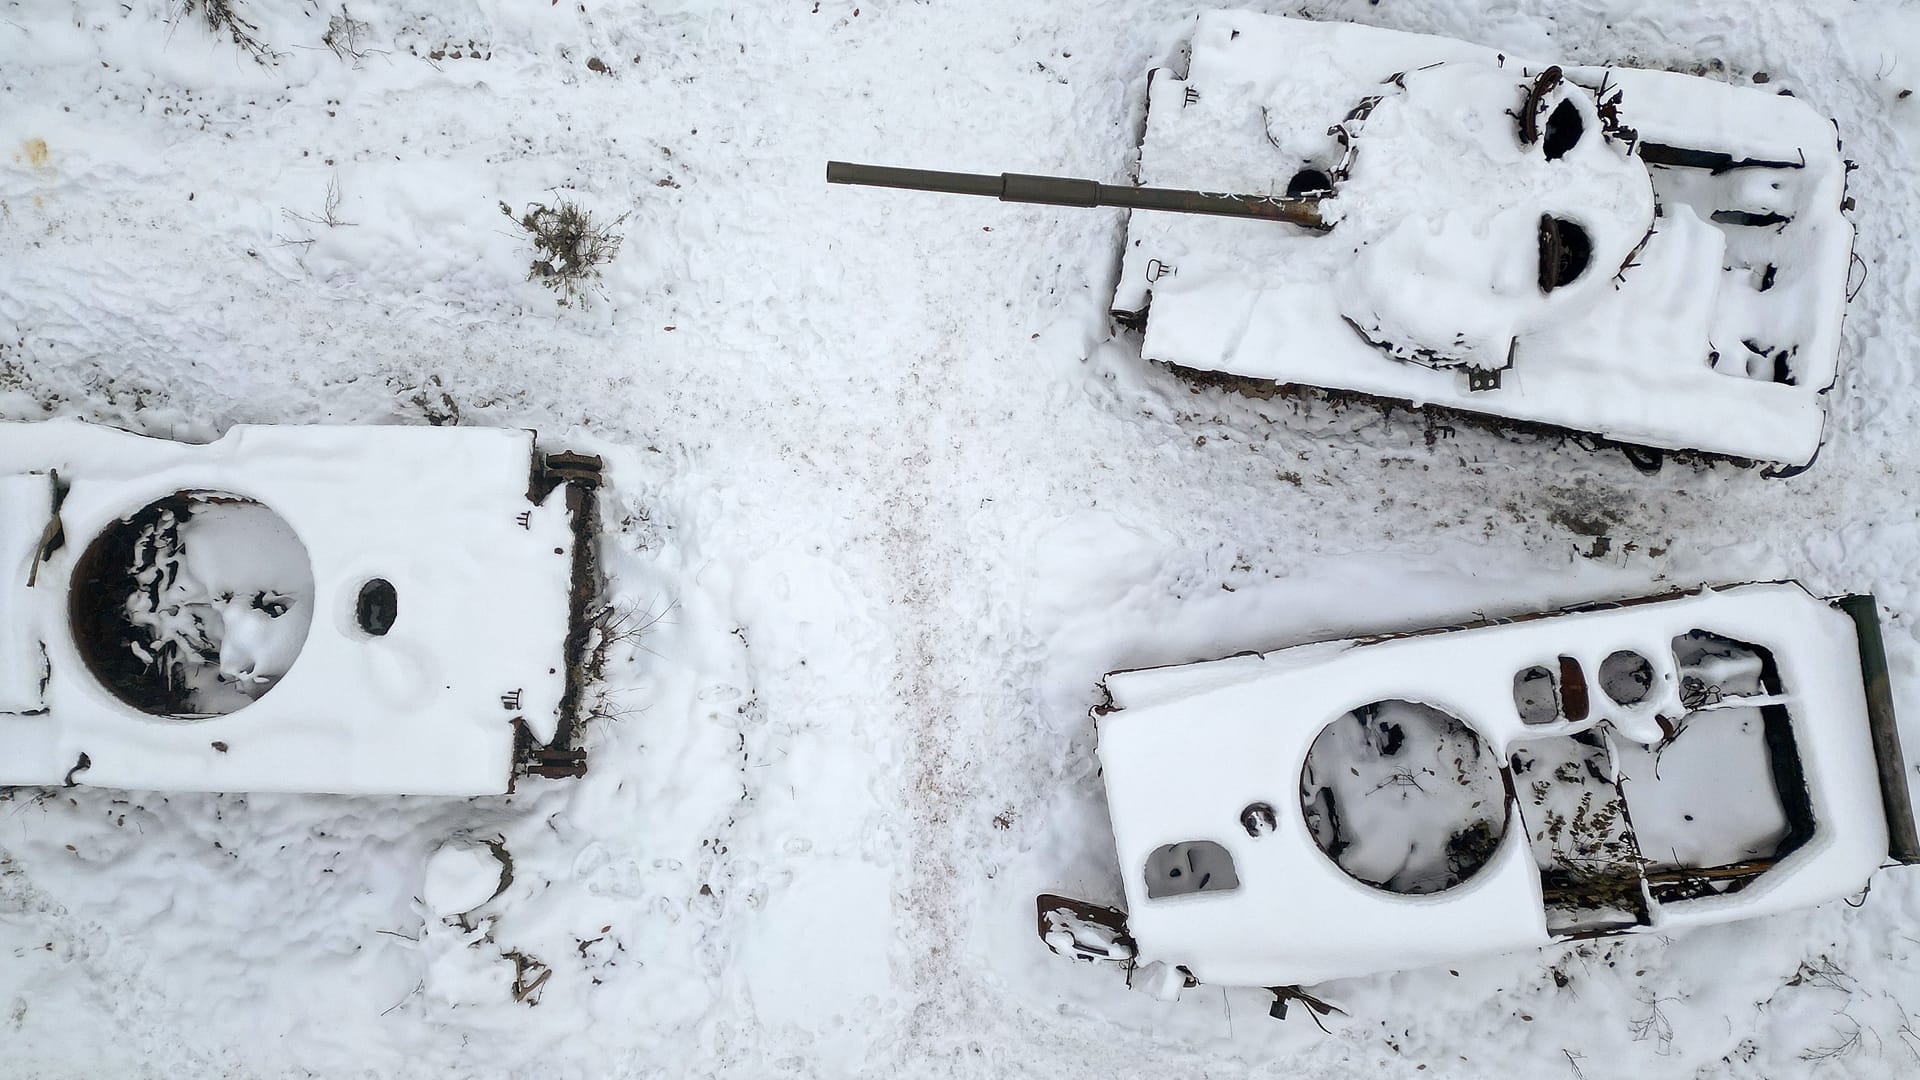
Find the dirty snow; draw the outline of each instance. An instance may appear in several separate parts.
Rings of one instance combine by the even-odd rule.
[[[1045,1076],[1898,1076],[1912,1074],[1920,882],[1884,872],[1858,910],[1840,901],[1747,923],[1520,953],[1317,987],[1348,1015],[1268,1021],[1265,994],[1204,988],[1169,1004],[1048,952],[1034,932],[1035,892],[1121,898],[1087,713],[1101,673],[1731,578],[1798,577],[1820,592],[1872,589],[1886,606],[1896,702],[1916,734],[1920,526],[1913,513],[1918,186],[1920,13],[1892,3],[1309,3],[1310,12],[1586,62],[1691,67],[1744,86],[1760,72],[1838,120],[1847,141],[1865,277],[1844,325],[1844,359],[1817,468],[1784,483],[1725,468],[1639,474],[1617,456],[1427,424],[1415,414],[1255,400],[1177,383],[1107,324],[1123,222],[1117,215],[842,189],[820,182],[826,159],[1125,177],[1138,138],[1144,70],[1172,60],[1196,7],[1145,3],[599,5],[351,3],[362,59],[323,46],[333,8],[247,9],[280,63],[266,70],[161,0],[94,8],[21,0],[0,9],[0,411],[13,420],[78,414],[165,435],[208,440],[237,423],[438,421],[522,429],[609,458],[602,554],[624,622],[587,733],[593,772],[483,800],[15,792],[0,816],[0,1042],[10,1075]],[[532,249],[498,207],[555,199],[555,188],[628,223],[599,303],[564,312],[526,275]],[[476,949],[423,949],[426,866],[447,837],[498,835],[516,862]],[[513,1002],[511,950],[550,966],[535,1006]]]

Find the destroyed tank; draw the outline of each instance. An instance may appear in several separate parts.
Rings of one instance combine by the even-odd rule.
[[[1860,893],[1883,865],[1920,861],[1878,610],[1871,595],[1819,598],[1791,581],[1709,588],[1465,625],[1317,643],[1199,663],[1109,673],[1093,721],[1124,909],[1050,894],[1037,897],[1039,935],[1055,954],[1121,967],[1129,981],[1171,997],[1196,983],[1273,989],[1276,1016],[1297,1001],[1323,1015],[1328,1007],[1301,986],[1595,937],[1671,930],[1775,913]]]
[[[60,785],[192,791],[452,795],[505,794],[521,776],[582,776],[587,763],[576,741],[597,575],[591,564],[600,458],[537,450],[533,432],[462,427],[239,425],[212,443],[190,444],[64,419],[0,424],[0,785]]]
[[[1201,15],[1185,72],[1151,71],[1138,186],[1010,173],[994,176],[829,163],[829,182],[995,197],[1010,202],[1162,212],[1131,214],[1112,309],[1118,321],[1143,331],[1142,354],[1200,378],[1264,395],[1294,387],[1386,399],[1509,427],[1553,429],[1595,444],[1619,444],[1641,468],[1656,468],[1665,452],[1686,452],[1794,473],[1811,464],[1823,439],[1825,394],[1835,381],[1852,248],[1844,162],[1832,123],[1795,98],[1672,72],[1545,63],[1438,37],[1237,12]]]

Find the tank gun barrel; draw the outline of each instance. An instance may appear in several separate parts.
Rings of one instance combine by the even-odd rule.
[[[997,198],[1005,202],[1074,207],[1112,207],[1251,218],[1283,222],[1318,231],[1331,229],[1320,213],[1319,196],[1270,196],[1103,184],[1093,180],[1007,173],[997,175],[947,172],[829,161],[826,176],[830,183],[926,191]]]

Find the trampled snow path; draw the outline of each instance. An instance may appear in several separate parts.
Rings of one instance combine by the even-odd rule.
[[[1854,3],[1552,4],[1310,4],[1310,11],[1576,59],[1684,67],[1716,58],[1733,81],[1761,72],[1838,119],[1851,157],[1865,282],[1851,311],[1827,446],[1812,473],[1784,483],[1725,468],[1638,474],[1622,460],[1541,441],[1430,429],[1417,417],[1198,393],[1146,364],[1104,319],[1121,227],[1118,216],[826,188],[826,158],[1124,176],[1137,133],[1141,73],[1173,50],[1194,7],[1147,4],[658,4],[643,12],[565,5],[353,3],[372,50],[352,65],[320,46],[330,10],[248,11],[282,59],[264,70],[159,0],[89,12],[31,0],[0,9],[0,410],[11,419],[70,413],[198,439],[240,422],[458,421],[536,427],[548,441],[609,455],[606,553],[616,602],[663,619],[614,652],[591,776],[482,802],[61,792],[0,802],[0,1043],[7,1074],[872,1075],[1898,1076],[1916,1070],[1915,878],[1883,874],[1866,902],[1673,937],[1558,950],[1329,985],[1335,1033],[1265,1020],[1262,996],[1204,988],[1169,1006],[1047,954],[1032,933],[1035,890],[1118,897],[1085,714],[1101,672],[1709,580],[1795,575],[1817,590],[1872,589],[1887,606],[1896,698],[1920,747],[1914,355],[1920,99],[1920,14]],[[554,966],[537,1008],[511,1003],[497,978],[457,1008],[422,992],[416,894],[432,847],[455,832],[506,836],[517,863],[494,936]],[[561,311],[522,275],[530,255],[497,205],[551,199],[559,186],[626,222],[627,244],[590,312]],[[321,216],[330,180],[340,185],[339,228],[293,218]]]

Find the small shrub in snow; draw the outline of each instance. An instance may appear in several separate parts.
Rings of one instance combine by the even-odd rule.
[[[330,17],[328,28],[322,38],[322,43],[343,61],[358,61],[366,54],[365,42],[370,30],[369,23],[350,17],[344,4],[338,12]]]
[[[275,54],[256,35],[257,27],[241,15],[238,0],[183,0],[179,10],[181,15],[198,15],[215,35],[223,34],[257,61],[267,63]]]
[[[590,615],[589,622],[596,634],[592,646],[582,662],[579,679],[582,683],[599,682],[604,676],[614,648],[623,645],[630,651],[652,651],[642,641],[663,623],[671,625],[670,617],[678,606],[678,600],[672,600],[656,613],[652,603],[643,606],[635,602],[609,604]],[[630,710],[619,709],[603,694],[591,711],[593,715],[615,718]]]
[[[325,197],[321,211],[316,214],[299,213],[283,207],[283,214],[290,219],[313,225],[334,228],[345,226],[351,226],[357,223],[342,219],[339,215],[339,209],[343,199],[343,193],[337,177],[329,178]],[[303,239],[291,242],[311,243],[310,239]]]
[[[608,224],[597,223],[590,212],[570,200],[561,200],[554,208],[535,202],[516,221],[532,240],[537,255],[530,264],[528,280],[538,280],[557,293],[561,306],[588,305],[594,285],[601,277],[600,267],[617,256],[624,236],[614,230],[627,219],[625,213]],[[511,219],[515,215],[504,202],[500,210]]]

